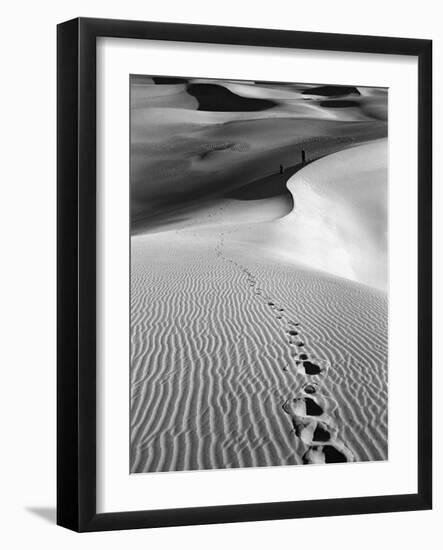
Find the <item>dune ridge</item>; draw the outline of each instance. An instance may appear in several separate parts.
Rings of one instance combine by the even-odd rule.
[[[277,262],[279,257],[308,265],[316,269],[384,290],[387,284],[387,141],[383,139],[356,145],[325,156],[303,167],[292,175],[289,170],[286,186],[292,198],[292,208],[273,223],[256,224],[254,231],[237,232],[238,241],[254,246],[266,247],[273,252]]]
[[[309,161],[364,141],[382,138],[387,135],[387,90],[336,86],[320,87],[315,85],[264,83],[169,77],[146,77],[134,75],[131,81],[131,229],[134,234],[152,230],[166,215],[183,208],[190,210],[209,197],[221,197],[274,173],[282,163],[286,168],[299,163],[303,149]]]

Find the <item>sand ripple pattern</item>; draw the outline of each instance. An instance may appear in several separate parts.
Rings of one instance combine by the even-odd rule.
[[[387,458],[387,304],[385,294],[353,283],[269,260],[261,255],[259,262],[253,250],[239,250],[225,235],[180,231],[132,238],[131,304],[131,472],[150,472],[285,465],[352,460],[383,460]]]
[[[330,413],[336,407],[336,403],[321,395],[319,381],[326,377],[330,365],[324,361],[317,361],[313,362],[304,349],[305,345],[301,335],[300,323],[288,318],[284,307],[278,303],[261,288],[256,278],[248,267],[226,256],[224,249],[224,233],[220,233],[220,242],[216,248],[216,254],[227,262],[233,265],[246,275],[246,281],[256,298],[264,302],[287,336],[287,342],[291,349],[291,362],[282,368],[286,372],[293,367],[304,378],[297,392],[296,396],[288,399],[282,406],[283,410],[290,416],[295,434],[306,447],[302,459],[304,464],[339,462],[354,462],[354,455],[346,446],[339,436],[339,429],[336,421]]]

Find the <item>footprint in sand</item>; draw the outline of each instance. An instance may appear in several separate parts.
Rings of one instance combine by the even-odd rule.
[[[318,385],[316,384],[307,384],[303,389],[303,391],[307,394],[313,394],[317,393],[318,387]]]
[[[302,360],[299,364],[299,371],[307,376],[324,375],[326,374],[329,366],[326,362],[317,362],[315,363],[309,360],[303,359],[307,354],[301,354],[298,358]]]
[[[315,442],[327,442],[331,439],[331,435],[330,431],[319,423],[315,428],[312,441]]]
[[[302,458],[303,464],[319,464],[355,461],[352,453],[338,437],[339,433],[335,420],[328,413],[330,406],[330,401],[318,393],[319,386],[316,382],[307,384],[301,389],[306,396],[298,396],[285,402],[283,406],[284,411],[291,417],[292,425],[296,436],[308,447]],[[325,366],[315,364],[306,359],[297,363],[307,377],[311,374],[317,375],[326,372]],[[308,358],[307,354],[300,354],[303,359]]]
[[[338,441],[335,441],[325,445],[314,445],[307,450],[302,459],[304,464],[316,464],[335,463],[350,462],[354,461],[354,455],[344,444]]]
[[[319,400],[322,404],[309,397],[297,397],[288,401],[283,405],[283,409],[291,418],[292,424],[296,435],[304,444],[309,445],[326,442],[336,438],[338,431],[332,418],[326,414],[324,408],[327,402],[320,397]]]
[[[313,416],[319,416],[323,415],[324,411],[322,407],[317,401],[312,398],[302,396],[304,397],[296,397],[292,399],[285,402],[283,408],[288,415],[300,417]]]

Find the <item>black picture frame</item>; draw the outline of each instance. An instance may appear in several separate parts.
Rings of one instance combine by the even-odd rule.
[[[57,362],[57,524],[79,532],[123,529],[312,517],[431,509],[432,503],[432,289],[432,185],[432,42],[428,40],[228,27],[100,19],[77,18],[58,25],[57,96],[57,179],[58,183],[57,220],[58,242],[57,339],[58,343]],[[418,60],[418,355],[418,489],[416,494],[267,503],[112,513],[97,513],[96,508],[96,233],[96,41],[98,37],[128,38],[222,44],[416,56]]]

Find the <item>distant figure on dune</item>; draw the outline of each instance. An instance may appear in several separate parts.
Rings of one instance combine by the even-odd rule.
[[[302,163],[303,165],[306,164],[306,153],[302,148],[301,155],[302,159]]]
[[[280,164],[280,174],[283,174],[284,170],[284,168],[282,164]]]

